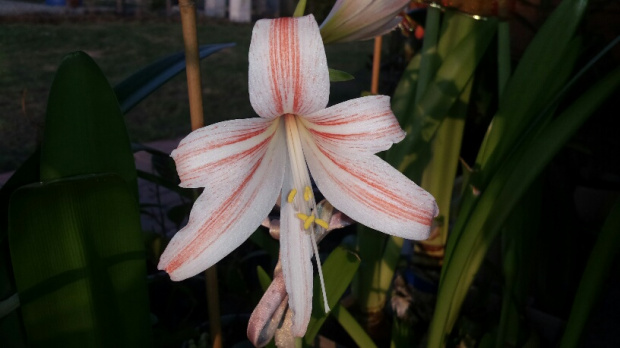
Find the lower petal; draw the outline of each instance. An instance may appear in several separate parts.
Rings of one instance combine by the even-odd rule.
[[[281,215],[280,254],[280,258],[287,291],[289,296],[289,306],[293,313],[293,333],[296,337],[300,337],[304,336],[309,322],[312,310],[312,302],[313,270],[311,262],[312,253],[312,249],[310,237],[303,229],[294,209],[293,204],[285,204],[282,208]]]
[[[428,238],[432,221],[439,211],[433,197],[383,160],[369,153],[345,151],[336,147],[314,142],[309,133],[303,138],[303,148],[310,171],[319,189],[330,203],[353,219],[369,227],[388,234],[409,239],[422,240]]]
[[[262,157],[242,171],[243,179],[237,182],[236,186],[228,186],[208,187],[195,202],[191,212],[188,224],[174,236],[161,257],[158,268],[165,269],[173,280],[183,280],[204,270],[220,260],[246,240],[255,230],[272,209],[281,190],[286,156],[284,138],[281,132],[276,132]],[[241,173],[234,173],[236,177]]]

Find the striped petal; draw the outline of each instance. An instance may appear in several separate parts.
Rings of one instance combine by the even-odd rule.
[[[313,270],[311,262],[312,252],[311,239],[301,225],[301,220],[296,217],[296,212],[291,204],[286,204],[281,212],[280,258],[287,291],[289,298],[289,307],[293,312],[293,334],[297,337],[303,337],[306,331],[310,318],[312,310],[312,302]]]
[[[294,18],[262,19],[256,22],[253,32],[249,52],[249,91],[250,101],[257,114],[264,118],[271,119],[287,113],[299,115],[308,114],[324,108],[328,104],[329,94],[329,74],[323,44],[317,24],[313,16]]]
[[[319,189],[330,203],[356,221],[379,231],[403,238],[420,240],[428,238],[432,220],[439,212],[433,197],[402,174],[378,157],[369,153],[347,151],[315,137],[305,129],[306,136],[302,136],[304,153],[311,173]]]
[[[269,140],[265,142],[256,150],[242,150],[238,152],[239,157],[234,156],[224,157],[205,169],[219,177],[213,180],[205,178],[209,185],[196,201],[191,211],[188,224],[174,236],[161,257],[158,267],[167,271],[172,280],[178,281],[192,276],[208,268],[236,248],[250,236],[272,209],[281,190],[283,180],[286,151],[283,133],[276,129]],[[184,163],[183,156],[208,156],[213,149],[201,154],[188,155],[182,148],[175,155],[175,159],[180,159],[180,163]],[[220,148],[232,145],[220,141]],[[251,123],[256,121],[245,120]],[[224,177],[227,172],[228,178]]]
[[[405,133],[400,126],[390,107],[390,98],[386,96],[368,96],[347,101],[303,117],[302,122],[317,141],[328,144],[332,146],[373,153],[389,149],[393,143],[399,142],[405,137]]]
[[[279,122],[266,120],[259,118],[246,119],[225,121],[201,128],[191,133],[183,139],[171,155],[175,161],[178,174],[181,180],[180,186],[189,188],[204,187],[215,190],[219,187],[234,187],[246,177],[248,169],[253,167],[265,154],[278,129]]]
[[[289,307],[293,314],[292,323],[292,332],[297,337],[302,337],[306,331],[312,310],[312,304],[313,270],[311,260],[313,255],[311,239],[307,231],[303,230],[303,222],[296,216],[299,211],[295,209],[295,204],[287,202],[287,194],[294,188],[295,180],[290,160],[287,160],[284,182],[282,188],[280,226],[280,259],[287,292],[289,296]]]

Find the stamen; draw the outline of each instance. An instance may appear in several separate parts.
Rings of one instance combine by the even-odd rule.
[[[300,213],[299,212],[296,216],[300,219],[304,221],[305,222],[308,218],[308,216],[304,214]]]
[[[312,197],[312,189],[308,186],[306,186],[304,190],[304,199],[305,201],[309,201]]]
[[[321,219],[317,218],[316,218],[314,222],[318,225],[322,227],[327,230],[329,227],[329,223]]]
[[[289,193],[287,200],[288,203],[292,203],[296,195],[297,191],[296,189],[292,189]]]
[[[305,220],[304,225],[304,229],[309,229],[312,224],[315,220],[315,216],[313,215],[311,215]]]
[[[319,257],[318,248],[314,234],[315,233],[310,233],[312,244],[314,250],[315,260],[317,265],[322,293],[324,302],[325,313],[329,313],[330,309],[327,301],[326,294],[325,284],[323,275],[322,271],[321,262]]]

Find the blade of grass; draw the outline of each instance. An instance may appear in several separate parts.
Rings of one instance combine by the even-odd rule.
[[[182,51],[174,54],[161,58],[129,76],[115,86],[114,89],[120,105],[122,113],[125,114],[129,111],[145,98],[179,73],[185,70],[185,55]],[[199,47],[199,58],[203,59],[225,48],[236,46],[234,43],[222,43],[205,45]]]

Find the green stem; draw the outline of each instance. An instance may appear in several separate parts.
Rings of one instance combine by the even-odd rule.
[[[415,102],[417,105],[436,71],[437,63],[437,59],[436,55],[440,24],[441,10],[438,8],[430,6],[427,11],[426,23],[422,51],[422,59],[420,65],[417,88],[416,92]]]
[[[510,32],[509,23],[506,21],[500,21],[498,24],[498,88],[500,99],[503,93],[511,74],[511,64],[510,41]]]

